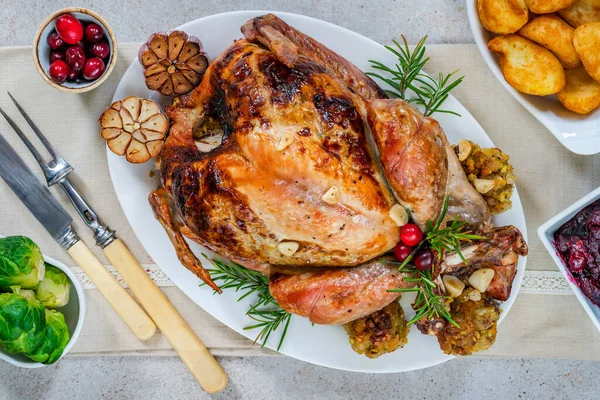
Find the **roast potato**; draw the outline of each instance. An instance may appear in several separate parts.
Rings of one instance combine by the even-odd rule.
[[[581,62],[580,58],[576,51],[572,41],[575,29],[568,24],[558,16],[553,15],[543,15],[533,19],[518,31],[518,34],[550,50],[559,60],[565,69],[569,69],[577,67]]]
[[[595,22],[593,23],[587,23],[579,26],[574,33],[573,44],[583,63],[583,66],[590,76],[598,82],[600,82],[600,22]]]
[[[558,59],[548,50],[522,37],[513,34],[494,38],[488,44],[488,48],[497,55],[502,72],[507,82],[518,91],[528,94],[543,96],[557,93],[565,87],[565,76],[563,68]]]
[[[552,13],[570,6],[576,1],[574,0],[526,0],[526,3],[530,11],[537,14],[543,14]]]
[[[575,69],[565,71],[566,79],[566,87],[555,95],[566,108],[580,114],[587,114],[600,106],[600,84],[590,77],[583,67],[581,66]]]
[[[600,0],[577,0],[569,7],[559,11],[560,16],[571,25],[577,27],[583,24],[591,22],[596,22],[600,21]]]
[[[528,9],[525,0],[477,0],[477,7],[480,20],[483,26],[489,31],[500,34],[506,34],[513,33],[519,30],[522,26],[526,24],[528,19]]]

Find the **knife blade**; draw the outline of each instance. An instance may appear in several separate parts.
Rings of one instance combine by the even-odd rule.
[[[73,240],[65,241],[65,234],[71,230],[72,218],[58,202],[46,187],[42,184],[38,178],[26,165],[22,159],[0,133],[0,175],[7,184],[54,239],[58,241],[63,247],[67,249],[74,244]]]

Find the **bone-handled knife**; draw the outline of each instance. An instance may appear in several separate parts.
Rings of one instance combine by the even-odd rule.
[[[72,218],[26,165],[4,138],[0,134],[0,175],[17,196],[51,235],[69,254],[82,269],[121,317],[134,334],[141,340],[146,340],[153,336],[156,331],[156,326],[154,322],[131,296],[105,268],[84,243],[80,239],[72,227]]]

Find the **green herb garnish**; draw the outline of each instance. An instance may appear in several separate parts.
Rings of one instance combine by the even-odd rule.
[[[215,267],[208,270],[214,282],[222,282],[221,289],[235,289],[236,292],[240,291],[244,292],[238,299],[239,302],[254,293],[256,293],[259,299],[251,305],[246,315],[258,323],[244,328],[244,330],[249,330],[262,328],[255,340],[255,343],[261,339],[261,348],[266,344],[271,334],[278,329],[280,325],[284,326],[277,349],[279,351],[287,333],[292,314],[282,309],[270,293],[269,288],[269,278],[256,271],[250,270],[233,262],[227,263],[217,259],[211,259],[203,254],[206,259]]]
[[[425,55],[426,50],[425,43],[427,36],[422,38],[411,52],[406,38],[402,35],[403,44],[393,41],[396,47],[384,46],[398,58],[398,63],[392,68],[374,60],[369,60],[373,68],[389,74],[390,78],[369,71],[367,74],[386,83],[396,90],[384,90],[391,96],[403,99],[409,103],[414,103],[422,107],[422,111],[425,116],[430,116],[435,113],[446,113],[461,116],[454,111],[442,109],[441,106],[448,97],[450,92],[463,81],[464,75],[452,81],[451,79],[458,71],[445,75],[440,73],[437,80],[422,72],[423,68],[429,60]],[[411,91],[415,95],[411,97]]]
[[[446,251],[455,251],[466,265],[466,261],[459,248],[460,243],[486,239],[485,237],[472,234],[468,231],[464,231],[467,224],[465,221],[459,221],[457,215],[449,226],[440,230],[448,210],[449,196],[445,196],[444,202],[442,211],[435,225],[431,220],[427,221],[424,240],[416,246],[408,257],[403,262],[395,261],[384,261],[391,264],[399,264],[398,271],[412,273],[411,278],[403,278],[408,282],[415,282],[416,286],[412,288],[400,288],[388,290],[390,292],[417,292],[417,296],[413,305],[416,315],[408,322],[409,326],[426,316],[428,320],[435,317],[442,317],[457,327],[460,327],[452,318],[444,303],[450,297],[440,295],[435,292],[437,286],[432,277],[432,269],[424,271],[418,270],[409,263],[423,246],[427,246],[438,253],[438,261]]]

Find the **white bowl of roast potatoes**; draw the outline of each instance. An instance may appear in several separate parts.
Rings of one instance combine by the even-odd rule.
[[[469,19],[476,42],[484,59],[494,74],[511,93],[571,151],[581,154],[594,154],[600,152],[600,0],[467,0]]]

